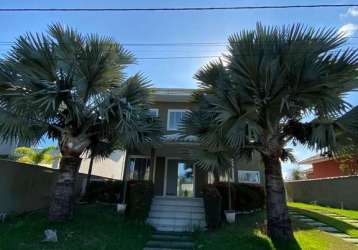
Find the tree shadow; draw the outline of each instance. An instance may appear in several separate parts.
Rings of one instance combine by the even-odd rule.
[[[278,240],[272,239],[272,242],[276,250],[299,250],[303,249],[301,248],[296,240],[297,239],[289,240],[291,241],[283,240]]]

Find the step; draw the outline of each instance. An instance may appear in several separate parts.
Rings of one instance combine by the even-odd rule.
[[[343,240],[344,240],[351,243],[357,244],[358,242],[358,238],[352,238],[354,237],[350,238],[343,238]]]
[[[202,206],[185,206],[167,205],[160,205],[152,204],[151,207],[151,211],[163,212],[164,211],[171,211],[176,212],[174,211],[183,212],[190,212],[205,213],[204,207]]]
[[[316,228],[322,231],[329,232],[339,232],[339,230],[335,229],[337,228],[326,226],[320,226]]]
[[[320,222],[314,221],[316,222],[308,222],[307,224],[311,226],[318,227],[323,227],[327,225],[325,224]]]
[[[200,220],[202,219],[197,220],[193,219],[184,219],[166,218],[150,218],[150,216],[147,220],[147,223],[151,225],[155,225],[176,226],[185,226],[190,225],[188,226],[196,225],[200,227],[205,226],[205,220]]]
[[[152,237],[153,240],[170,241],[191,241],[192,239],[192,237],[183,235],[179,235],[161,234],[156,234],[152,235]]]
[[[205,214],[202,212],[194,212],[176,211],[157,211],[153,210],[155,211],[150,211],[149,216],[151,218],[181,218],[185,219],[189,218],[194,219],[205,219]]]
[[[177,200],[167,199],[155,200],[155,198],[152,202],[153,205],[170,206],[182,206],[199,207],[203,207],[204,205],[203,201],[197,200],[199,201],[183,200]]]
[[[193,249],[194,245],[194,243],[193,242],[185,241],[161,241],[151,240],[147,242],[146,247],[156,247],[174,249]]]
[[[145,250],[173,250],[173,248],[165,248],[159,247],[161,248],[153,247],[146,247],[142,249]]]
[[[151,225],[158,231],[160,231],[168,233],[169,232],[176,233],[193,232],[199,227],[186,225],[185,226],[167,225],[153,224],[155,225]]]

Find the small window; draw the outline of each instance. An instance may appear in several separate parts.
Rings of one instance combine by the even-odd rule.
[[[155,108],[151,108],[153,109],[149,109],[149,114],[153,117],[159,117],[159,109]]]
[[[249,171],[239,170],[238,173],[238,181],[241,183],[245,183],[260,184],[260,172],[258,171]]]
[[[179,129],[180,124],[182,121],[186,112],[188,112],[188,110],[176,110],[172,109],[174,110],[168,110],[168,115],[167,130],[171,130],[174,131]]]

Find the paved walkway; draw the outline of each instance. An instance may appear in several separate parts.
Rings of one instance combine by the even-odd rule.
[[[309,225],[334,236],[340,238],[345,241],[349,242],[357,246],[358,246],[358,238],[353,237],[340,231],[337,229],[326,224],[310,218],[300,213],[296,210],[290,208],[289,213],[292,217],[293,218],[298,220]]]
[[[358,228],[358,219],[354,219],[341,215],[332,212],[324,211],[323,211],[319,209],[312,209],[316,212],[324,215],[344,222]]]
[[[144,250],[172,250],[170,249],[181,250],[194,249],[194,244],[192,239],[192,235],[190,233],[176,232],[160,232],[156,231],[152,236],[151,240],[147,242],[146,246],[145,246]]]

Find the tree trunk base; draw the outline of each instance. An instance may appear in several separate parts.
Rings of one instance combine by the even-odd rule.
[[[265,169],[266,189],[266,199],[267,221],[267,233],[270,238],[276,240],[293,240],[294,238],[291,222],[290,218],[289,218],[284,185],[281,169],[281,164],[279,159],[271,158],[264,158]]]
[[[62,156],[60,164],[60,171],[56,182],[52,199],[50,206],[48,217],[50,221],[63,221],[73,219],[75,196],[75,191],[76,179],[77,175],[81,162],[81,158],[77,157],[67,156]]]

